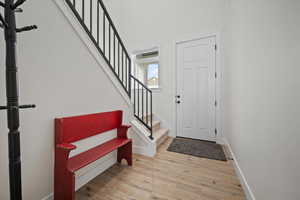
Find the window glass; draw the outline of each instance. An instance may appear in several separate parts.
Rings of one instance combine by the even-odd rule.
[[[150,88],[159,88],[159,64],[157,63],[150,63],[149,65],[148,63],[147,76],[147,86]]]

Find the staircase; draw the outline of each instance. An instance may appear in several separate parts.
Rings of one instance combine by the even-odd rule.
[[[134,142],[134,149],[136,146],[136,152],[147,155],[154,156],[159,145],[164,142],[168,134],[168,129],[161,128],[161,123],[153,114],[153,110],[152,91],[131,73],[131,58],[104,4],[102,0],[64,0],[92,42],[111,70],[123,89],[131,100],[133,108],[133,113],[135,120],[131,121],[136,134],[132,133],[132,137]]]
[[[149,137],[144,137],[148,135],[147,130],[138,120],[134,120],[131,122],[134,132],[139,133],[137,134],[131,134],[131,137],[135,143],[133,147],[135,153],[153,157],[156,153],[161,144],[165,142],[167,139],[169,130],[166,128],[161,127],[161,121],[154,116],[149,115],[144,117],[152,118],[151,117],[153,118],[153,124],[152,129],[153,133],[153,137],[152,141]]]

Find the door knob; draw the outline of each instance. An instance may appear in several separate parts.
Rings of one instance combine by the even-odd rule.
[[[177,105],[178,104],[182,103],[180,101],[176,101]]]
[[[180,98],[180,95],[176,95],[176,98]]]

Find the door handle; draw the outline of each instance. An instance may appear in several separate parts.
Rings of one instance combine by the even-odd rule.
[[[182,102],[180,101],[176,101],[177,104],[180,104]]]
[[[178,98],[182,97],[179,95],[174,96],[177,98]]]

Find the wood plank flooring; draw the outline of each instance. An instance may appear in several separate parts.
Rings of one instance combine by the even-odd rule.
[[[165,151],[173,139],[169,138],[159,149],[157,155],[153,158],[138,155],[134,155],[133,167],[128,167],[125,162],[121,164],[116,164],[83,187],[76,193],[76,200],[246,200],[245,196],[235,172],[231,161],[226,162],[206,159]]]

